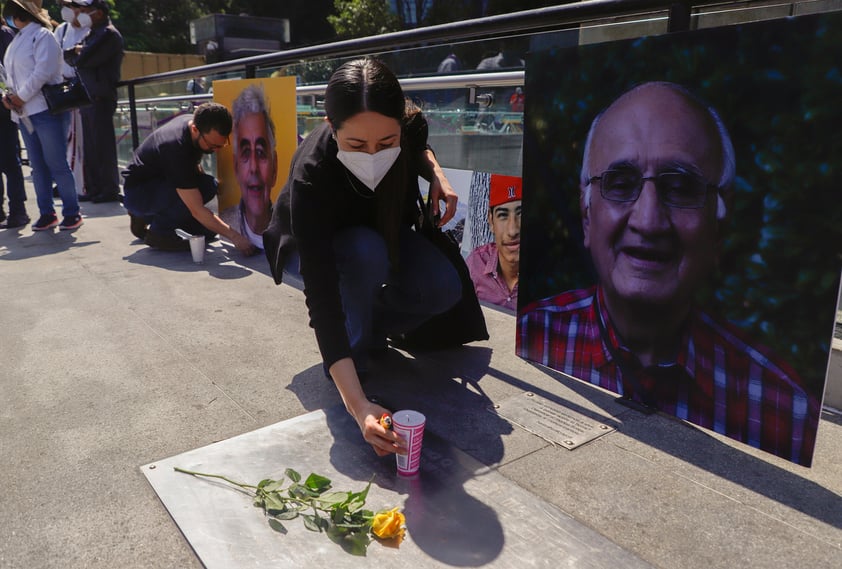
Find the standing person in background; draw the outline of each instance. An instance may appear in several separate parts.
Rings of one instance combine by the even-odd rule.
[[[41,8],[41,0],[7,0],[3,10],[3,18],[19,30],[3,58],[10,92],[3,96],[3,105],[12,112],[13,120],[23,125],[21,131],[31,168],[40,214],[38,221],[31,227],[36,231],[47,230],[59,225],[53,201],[52,181],[56,183],[63,206],[63,220],[60,225],[61,230],[75,229],[83,224],[74,180],[66,159],[66,145],[69,113],[51,114],[41,91],[44,85],[61,83],[61,51],[54,36],[48,13]]]
[[[437,72],[441,74],[451,73],[459,71],[462,69],[462,65],[459,59],[455,53],[451,52],[438,64]]]
[[[525,96],[521,87],[517,87],[514,92],[509,99],[509,104],[511,112],[523,112],[525,104]]]
[[[186,87],[186,91],[191,94],[195,95],[202,94],[206,92],[206,77],[198,77],[196,78],[191,78],[188,82]]]
[[[80,201],[86,201],[88,197],[85,191],[82,117],[80,109],[71,109],[70,114],[70,126],[68,134],[67,160],[73,174]],[[88,31],[79,24],[77,18],[81,5],[70,0],[62,0],[61,16],[63,21],[56,29],[54,33],[63,51],[72,49],[83,40]],[[62,75],[65,80],[73,78],[76,74],[75,69],[64,61],[62,67]]]
[[[80,5],[76,18],[80,26],[89,31],[81,43],[64,52],[65,61],[75,67],[92,100],[92,105],[80,109],[83,128],[84,155],[91,158],[84,161],[84,175],[86,187],[86,196],[83,201],[89,200],[95,203],[120,201],[116,143],[113,120],[117,104],[117,84],[120,79],[120,68],[124,53],[122,36],[109,19],[109,6],[106,0],[75,0],[73,4]]]
[[[19,132],[16,124],[12,121],[10,111],[4,107],[0,107],[0,172],[6,176],[6,187],[8,187],[9,213],[8,219],[3,208],[3,198],[4,188],[2,178],[0,176],[0,223],[6,222],[4,227],[11,228],[21,227],[29,223],[30,219],[26,212],[24,203],[26,199],[24,183],[20,160]],[[3,59],[8,46],[14,37],[14,30],[3,24],[0,30],[0,63]]]

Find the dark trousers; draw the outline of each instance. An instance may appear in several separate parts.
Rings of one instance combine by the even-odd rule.
[[[154,179],[136,183],[129,175],[124,182],[124,206],[132,216],[143,218],[150,225],[149,230],[156,233],[169,233],[178,228],[194,235],[205,235],[210,237],[215,235],[191,215],[190,211],[178,194],[175,186],[162,179]],[[201,174],[198,188],[205,204],[212,200],[217,194],[218,184],[214,177],[206,174]]]
[[[83,133],[83,152],[84,162],[83,167],[86,192],[90,197],[113,195],[119,193],[119,181],[115,132],[113,122],[113,116],[117,105],[116,100],[105,98],[95,97],[92,105],[80,109]]]
[[[23,176],[20,161],[20,147],[18,126],[8,118],[0,115],[0,172],[6,176],[6,185],[8,189],[9,211],[10,215],[25,215],[25,208],[24,204],[26,197]],[[0,207],[2,209],[4,189],[2,177],[0,175]]]

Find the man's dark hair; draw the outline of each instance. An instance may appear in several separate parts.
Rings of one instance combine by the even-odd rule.
[[[193,122],[201,134],[206,134],[215,129],[219,134],[225,137],[230,135],[232,128],[232,115],[226,107],[220,104],[211,102],[200,104],[195,110],[193,116]]]
[[[91,8],[102,10],[107,16],[110,12],[110,8],[109,3],[105,0],[93,0],[90,5]]]

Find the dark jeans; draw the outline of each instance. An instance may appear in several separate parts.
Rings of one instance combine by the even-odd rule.
[[[157,233],[169,233],[178,228],[195,235],[201,234],[211,237],[215,235],[191,215],[190,211],[179,196],[175,186],[162,179],[154,179],[141,182],[133,182],[131,177],[127,177],[124,186],[124,205],[130,214],[144,219],[150,226],[150,231]],[[198,188],[202,195],[203,203],[209,203],[217,194],[218,183],[211,175],[201,174]]]
[[[26,213],[24,204],[26,197],[23,176],[20,161],[20,152],[19,133],[17,125],[6,117],[0,117],[0,172],[6,176],[6,185],[8,189],[9,211],[10,215],[22,215]],[[0,207],[2,209],[4,189],[2,177],[0,175]]]
[[[80,109],[83,131],[84,180],[87,194],[92,197],[113,195],[119,193],[119,181],[116,142],[113,121],[113,116],[116,109],[116,100],[101,98],[95,98],[92,105]]]
[[[400,234],[400,266],[394,270],[389,261],[385,242],[379,233],[372,229],[360,226],[347,229],[334,238],[334,248],[340,280],[339,284],[346,321],[346,327],[354,361],[358,371],[366,371],[369,350],[385,340],[386,335],[394,336],[414,329],[433,316],[449,309],[460,300],[462,292],[461,280],[456,270],[444,255],[427,239],[406,227]],[[296,275],[297,263],[289,262],[284,271]]]

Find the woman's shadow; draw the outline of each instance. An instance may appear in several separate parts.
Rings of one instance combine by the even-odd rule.
[[[363,387],[370,398],[376,397],[380,405],[393,410],[409,408],[423,412],[427,420],[424,438],[420,472],[412,477],[397,476],[394,456],[377,457],[361,436],[357,424],[344,409],[335,387],[324,375],[320,364],[297,374],[288,386],[308,410],[324,409],[333,441],[330,452],[331,465],[338,471],[355,480],[368,481],[374,472],[374,483],[384,489],[406,495],[404,507],[408,532],[413,542],[429,556],[452,566],[483,566],[499,556],[504,544],[503,528],[497,513],[490,504],[494,499],[478,490],[483,484],[469,483],[503,458],[502,435],[512,432],[511,424],[487,411],[490,402],[479,386],[479,380],[488,368],[491,352],[489,348],[466,347],[459,349],[460,374],[437,363],[436,353],[418,354],[413,358],[391,349],[375,366]],[[473,457],[460,450],[457,446],[469,451]]]

